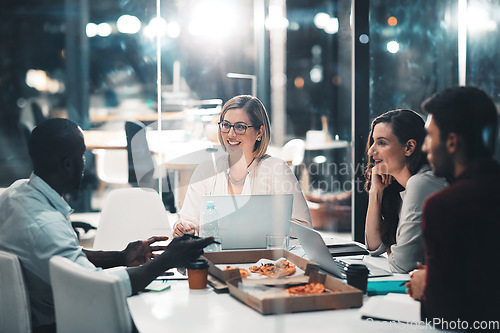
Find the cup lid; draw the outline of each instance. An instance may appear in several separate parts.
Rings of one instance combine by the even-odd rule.
[[[369,271],[369,270],[365,265],[361,264],[349,264],[345,269],[347,274],[352,273],[350,274],[366,273],[364,272],[368,273]]]
[[[186,263],[186,268],[189,269],[204,269],[209,267],[209,264],[207,259],[203,258],[198,258],[198,259]]]

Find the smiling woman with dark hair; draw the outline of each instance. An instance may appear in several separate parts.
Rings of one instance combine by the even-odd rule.
[[[387,251],[391,271],[405,273],[417,268],[417,262],[424,262],[424,250],[420,222],[423,203],[428,196],[440,190],[446,186],[445,180],[434,176],[421,149],[426,134],[423,120],[416,112],[409,110],[394,110],[385,113],[375,119],[372,123],[367,149],[367,153],[369,160],[365,174],[367,180],[366,187],[369,194],[369,201],[366,219],[366,246],[372,255],[379,255]]]

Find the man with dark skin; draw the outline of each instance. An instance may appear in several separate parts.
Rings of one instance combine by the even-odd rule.
[[[195,239],[188,235],[174,238],[168,246],[151,246],[155,242],[168,240],[166,236],[154,236],[144,241],[131,242],[123,251],[95,251],[82,249],[79,245],[77,236],[71,226],[69,216],[72,211],[63,198],[65,194],[78,188],[82,179],[85,162],[84,154],[86,149],[82,132],[78,125],[67,119],[50,119],[38,125],[33,131],[28,144],[34,171],[29,180],[18,180],[0,195],[0,249],[17,255],[21,261],[30,297],[34,332],[55,332],[55,321],[49,273],[49,259],[55,255],[61,255],[85,267],[96,270],[114,268],[103,273],[113,274],[118,276],[128,296],[139,292],[164,271],[174,267],[184,267],[187,262],[203,254],[203,248],[213,242],[213,238]],[[156,251],[164,251],[160,255]]]

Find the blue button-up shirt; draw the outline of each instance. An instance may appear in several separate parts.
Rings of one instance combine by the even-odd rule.
[[[29,179],[18,180],[0,195],[0,249],[17,255],[21,261],[30,298],[33,323],[34,327],[51,324],[55,322],[54,308],[49,273],[49,261],[51,257],[57,255],[65,257],[89,269],[98,270],[88,259],[79,244],[77,236],[69,220],[72,209],[60,195],[38,176],[32,174]],[[119,276],[125,291],[128,296],[132,293],[129,276],[124,267],[104,271]]]

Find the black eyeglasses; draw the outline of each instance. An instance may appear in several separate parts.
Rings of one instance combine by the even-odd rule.
[[[246,132],[247,128],[251,127],[255,127],[254,126],[250,126],[240,122],[238,122],[233,125],[232,125],[228,122],[224,121],[218,123],[221,131],[223,133],[227,133],[229,132],[231,128],[233,128],[235,133],[239,135],[244,135]]]

